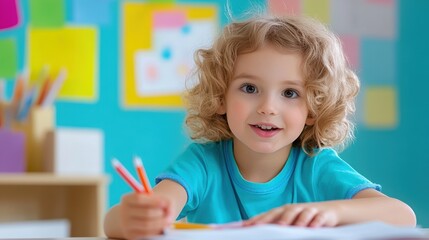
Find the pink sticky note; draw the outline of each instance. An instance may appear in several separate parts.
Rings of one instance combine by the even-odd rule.
[[[358,38],[359,37],[351,36],[346,36],[344,35],[339,37],[342,43],[343,49],[345,53],[347,59],[352,68],[357,69],[360,67],[360,42]]]
[[[368,0],[369,3],[375,4],[390,5],[390,6],[394,5],[395,1],[396,0]]]
[[[14,27],[19,24],[18,4],[17,0],[0,0],[0,30]]]
[[[178,28],[183,27],[186,23],[186,17],[185,12],[181,11],[161,11],[153,13],[153,17],[154,27],[157,28]]]
[[[269,10],[272,14],[280,16],[285,15],[300,15],[301,13],[301,1],[299,0],[269,0],[268,3]]]

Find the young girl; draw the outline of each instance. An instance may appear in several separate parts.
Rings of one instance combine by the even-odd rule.
[[[338,156],[333,147],[341,146],[352,136],[353,124],[347,119],[354,110],[354,99],[359,89],[359,82],[354,73],[348,68],[338,39],[320,23],[304,18],[282,17],[257,17],[249,20],[228,25],[210,49],[198,50],[196,59],[199,82],[187,92],[188,113],[186,121],[193,139],[203,140],[192,144],[172,163],[168,169],[157,177],[153,195],[131,193],[124,196],[120,204],[111,209],[105,218],[105,232],[108,237],[132,239],[159,234],[176,219],[187,217],[188,222],[205,223],[222,223],[242,221],[244,225],[267,223],[313,227],[334,226],[375,220],[392,224],[414,226],[417,222],[411,208],[402,202],[382,194],[379,185],[374,184],[358,173]]]

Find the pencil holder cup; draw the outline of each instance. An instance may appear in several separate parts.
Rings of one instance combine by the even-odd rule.
[[[20,122],[13,122],[13,128],[24,133],[26,137],[26,150],[27,171],[32,172],[41,172],[44,170],[43,167],[43,144],[45,140],[47,133],[55,128],[55,111],[54,107],[32,107],[29,112],[28,117],[24,121]]]
[[[25,172],[26,168],[25,153],[25,137],[24,133],[20,132],[13,131],[10,129],[2,127],[4,128],[0,128],[0,172],[14,173],[15,172]]]

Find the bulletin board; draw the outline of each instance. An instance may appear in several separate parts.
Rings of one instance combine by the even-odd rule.
[[[190,79],[190,74],[194,66],[193,53],[196,49],[209,46],[218,30],[217,6],[204,6],[143,3],[124,3],[123,8],[123,69],[124,73],[123,82],[124,107],[182,107],[181,94],[185,88],[186,80]]]
[[[110,164],[110,159],[115,156],[125,162],[126,167],[132,167],[127,161],[134,155],[142,156],[151,180],[161,171],[191,142],[184,128],[185,111],[181,97],[187,78],[192,83],[191,73],[193,52],[196,48],[206,46],[233,17],[238,19],[248,16],[247,12],[299,15],[306,15],[319,19],[336,32],[341,41],[350,65],[356,72],[361,82],[361,90],[357,100],[356,125],[356,140],[340,155],[371,180],[381,183],[385,192],[412,204],[423,226],[429,227],[429,218],[425,216],[429,194],[426,178],[429,161],[426,153],[419,149],[425,149],[429,132],[423,126],[429,119],[427,108],[428,71],[427,62],[429,34],[426,30],[428,1],[366,0],[134,0],[0,0],[0,101],[10,101],[17,77],[27,73],[29,82],[35,86],[40,86],[40,76],[47,75],[55,78],[63,68],[67,70],[67,77],[55,102],[57,127],[85,127],[102,129],[105,137],[104,153],[105,159],[105,171],[112,179],[109,188],[109,206],[118,203],[122,195],[131,189],[116,175]]]

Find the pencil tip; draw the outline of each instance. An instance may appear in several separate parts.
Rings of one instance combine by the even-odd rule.
[[[111,162],[113,166],[118,166],[119,165],[119,161],[115,158],[112,158]]]
[[[136,156],[135,155],[133,159],[135,164],[141,166],[142,164],[140,157]]]

